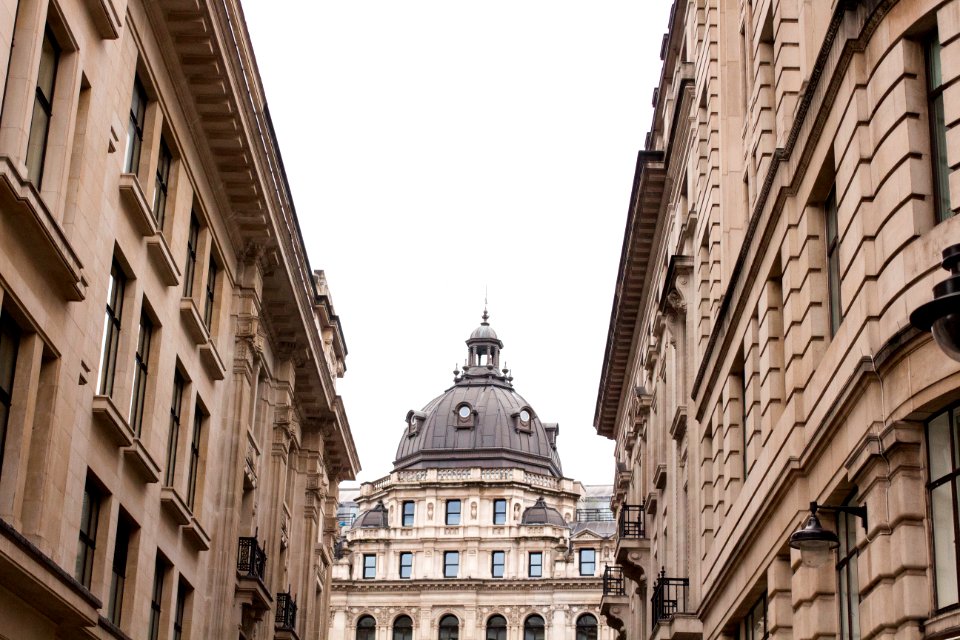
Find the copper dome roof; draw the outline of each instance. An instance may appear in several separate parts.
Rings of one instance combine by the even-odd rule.
[[[485,311],[483,325],[467,340],[469,355],[463,371],[455,371],[455,384],[425,406],[422,411],[410,411],[407,415],[407,428],[399,444],[394,465],[394,470],[436,468],[520,468],[539,474],[562,477],[562,469],[556,446],[557,424],[543,423],[526,400],[513,389],[512,379],[506,370],[498,370],[501,342],[487,324]],[[489,329],[489,335],[477,337],[479,329]]]
[[[568,526],[560,513],[554,508],[547,506],[542,496],[536,500],[534,505],[524,510],[521,519],[521,525],[550,525],[563,527]]]
[[[352,528],[388,528],[388,513],[383,502],[379,501],[374,507],[360,514],[353,523]]]

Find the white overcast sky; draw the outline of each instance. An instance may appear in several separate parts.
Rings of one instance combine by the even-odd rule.
[[[325,270],[349,350],[346,375],[339,383],[363,468],[357,480],[369,481],[389,473],[408,409],[421,408],[451,384],[454,365],[464,361],[467,335],[478,325],[488,288],[490,321],[504,343],[501,359],[513,371],[515,388],[545,421],[560,423],[558,444],[565,475],[593,485],[613,481],[613,443],[597,436],[592,424],[635,160],[651,121],[651,96],[660,74],[659,50],[670,6],[669,0],[336,0],[243,0],[243,5],[312,267]]]

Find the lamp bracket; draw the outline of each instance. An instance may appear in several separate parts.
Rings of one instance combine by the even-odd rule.
[[[815,515],[818,510],[850,514],[860,518],[865,531],[868,531],[868,527],[867,510],[866,506],[830,505],[822,505],[815,501],[810,503],[810,507],[811,513]]]

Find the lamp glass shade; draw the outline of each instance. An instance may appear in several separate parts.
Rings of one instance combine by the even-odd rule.
[[[932,334],[936,342],[941,349],[947,356],[956,361],[960,361],[960,311],[948,313],[934,321],[931,327]]]
[[[833,550],[839,548],[839,540],[835,532],[824,529],[815,513],[811,513],[802,529],[795,531],[790,537],[789,546],[800,551],[802,565],[809,567],[819,567],[829,562]]]

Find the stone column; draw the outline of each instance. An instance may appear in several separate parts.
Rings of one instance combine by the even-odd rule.
[[[868,433],[847,462],[848,475],[858,488],[859,503],[867,507],[869,529],[865,532],[862,526],[856,526],[859,551],[858,576],[860,595],[860,633],[866,638],[881,634],[917,638],[923,635],[922,625],[932,608],[929,596],[932,590],[929,580],[931,561],[927,555],[928,540],[924,522],[926,514],[924,467],[922,449],[923,425],[915,422],[897,422]]]

